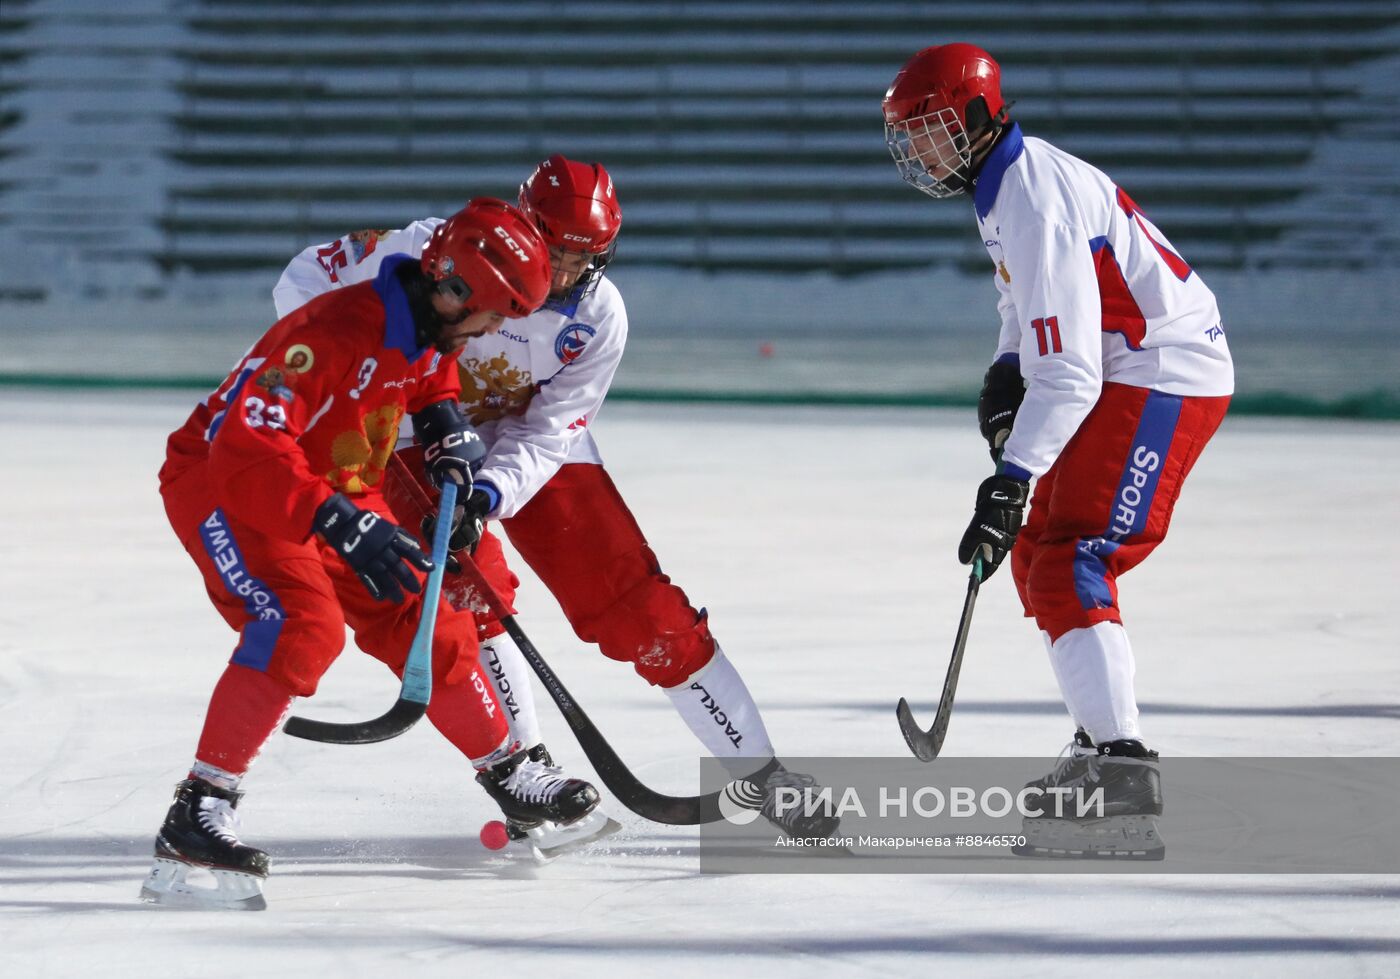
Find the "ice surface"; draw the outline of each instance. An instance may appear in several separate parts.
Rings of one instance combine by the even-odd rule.
[[[165,438],[193,405],[195,393],[81,393],[0,388],[0,442],[5,448],[0,550],[0,974],[7,976],[385,976],[710,974],[1007,976],[1400,975],[1400,882],[1393,877],[699,876],[696,831],[646,824],[605,800],[625,830],[593,849],[536,869],[482,849],[476,831],[495,814],[462,761],[426,724],[385,745],[336,748],[275,737],[245,784],[244,837],[274,854],[264,914],[162,912],[137,903],[154,832],[194,749],[206,701],[233,643],[165,522],[155,484]],[[751,686],[779,750],[794,755],[903,755],[892,704],[905,694],[930,718],[966,580],[951,556],[977,483],[989,465],[968,412],[611,405],[596,428],[610,469],[671,576],[710,612],[713,629]],[[1172,538],[1124,583],[1124,606],[1137,648],[1145,733],[1164,754],[1393,755],[1400,730],[1400,535],[1393,513],[1400,476],[1400,425],[1228,419],[1177,508]],[[1071,732],[1033,626],[1021,619],[1005,574],[982,589],[946,754],[1055,754]],[[621,753],[657,789],[688,790],[698,749],[661,694],[575,639],[548,595],[525,574],[519,620]],[[314,703],[314,716],[349,721],[390,704],[396,685],[380,666],[351,649],[334,665]],[[554,757],[581,774],[588,766],[546,697],[537,692]]]

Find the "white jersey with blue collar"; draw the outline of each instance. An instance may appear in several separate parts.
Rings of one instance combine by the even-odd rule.
[[[499,333],[471,339],[458,357],[464,409],[489,449],[476,483],[494,497],[491,515],[501,519],[515,515],[565,462],[602,462],[588,429],[602,405],[624,351],[628,322],[622,298],[614,285],[603,277],[593,292],[574,304],[551,304],[527,317],[507,321]],[[329,290],[374,278],[384,255],[398,253],[419,256],[441,218],[425,218],[399,230],[358,231],[330,243],[306,248],[286,267],[273,292],[279,318]]]
[[[994,265],[1002,324],[996,359],[1017,359],[1028,389],[1001,457],[1005,465],[1036,477],[1049,469],[1097,401],[1104,382],[1110,381],[1182,396],[1221,396],[1233,393],[1233,367],[1214,294],[1130,198],[1101,171],[1042,140],[1024,136],[1014,123],[1004,132],[979,172],[973,197],[980,233]]]

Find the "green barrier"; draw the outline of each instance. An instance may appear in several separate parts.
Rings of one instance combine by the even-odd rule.
[[[806,391],[733,391],[619,387],[610,390],[609,399],[619,402],[777,406],[822,406],[914,408],[941,407],[974,408],[977,398],[976,391],[887,393]],[[1232,400],[1230,415],[1379,420],[1400,420],[1400,393],[1378,389],[1329,400],[1281,392],[1238,394]],[[79,388],[126,390],[192,390],[204,392],[214,391],[226,378],[185,376],[139,378],[73,374],[24,374],[0,371],[0,387]]]

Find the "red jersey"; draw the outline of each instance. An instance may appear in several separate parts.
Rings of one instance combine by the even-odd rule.
[[[279,320],[248,352],[216,392],[204,400],[181,428],[170,436],[160,478],[163,487],[194,467],[204,466],[215,506],[268,536],[299,541],[308,538],[317,508],[336,491],[353,496],[379,493],[386,463],[394,448],[401,418],[440,400],[459,400],[460,384],[455,359],[418,346],[408,302],[393,271],[409,256],[386,257],[376,280],[327,293]]]

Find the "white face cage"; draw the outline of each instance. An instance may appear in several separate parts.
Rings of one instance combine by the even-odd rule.
[[[944,108],[939,110],[898,123],[886,125],[886,141],[903,180],[926,194],[939,199],[957,196],[966,192],[969,186],[968,174],[971,166],[971,154],[968,139],[953,108]]]
[[[600,252],[581,252],[590,256],[588,263],[583,267],[574,283],[567,290],[557,295],[552,287],[550,296],[546,303],[546,308],[561,310],[573,305],[595,292],[603,275],[605,268],[616,252],[618,238],[615,237],[608,247]],[[563,258],[569,251],[550,244],[549,248],[553,273],[557,277],[562,270]]]

